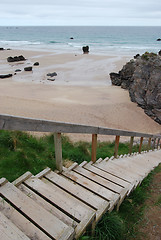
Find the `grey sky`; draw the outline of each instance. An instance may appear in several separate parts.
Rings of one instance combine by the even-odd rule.
[[[121,25],[150,26],[161,26],[161,1],[159,0],[102,0],[24,0],[0,0],[0,7],[1,11],[0,18],[0,26],[13,25],[79,25],[103,25],[108,26],[117,25],[117,26]]]

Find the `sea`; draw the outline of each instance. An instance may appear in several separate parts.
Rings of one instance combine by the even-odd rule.
[[[70,52],[73,53],[82,53],[82,46],[89,46],[90,53],[96,54],[115,55],[117,54],[122,55],[141,54],[147,51],[157,53],[161,48],[161,41],[157,41],[158,38],[161,38],[161,27],[151,27],[134,27],[124,26],[120,27],[114,26],[20,26],[4,27],[0,26],[0,47],[6,48],[48,51],[62,53]]]

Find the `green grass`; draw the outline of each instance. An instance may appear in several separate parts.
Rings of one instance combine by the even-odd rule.
[[[160,194],[155,204],[156,205],[160,207],[161,207],[161,196]]]
[[[10,181],[12,181],[27,171],[30,171],[34,174],[36,174],[48,166],[54,170],[55,168],[55,159],[54,140],[54,136],[53,134],[39,138],[33,136],[23,132],[17,131],[5,131],[1,130],[0,133],[0,178],[3,177],[7,178]],[[79,142],[75,143],[71,142],[69,138],[65,136],[62,136],[62,152],[64,160],[68,159],[76,162],[80,164],[83,161],[91,161],[91,143],[85,142]],[[114,152],[114,143],[107,142],[98,143],[97,154],[97,159],[101,157],[103,158],[112,156]],[[119,150],[119,154],[124,154],[128,153],[129,145],[128,143],[120,143]],[[133,151],[137,150],[139,146],[134,146]]]

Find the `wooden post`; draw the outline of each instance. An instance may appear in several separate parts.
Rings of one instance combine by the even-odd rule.
[[[97,146],[97,134],[92,134],[92,151],[91,160],[93,163],[96,162],[96,158]]]
[[[153,152],[155,148],[156,138],[154,138],[153,146],[152,147]]]
[[[143,137],[140,138],[139,153],[141,153],[142,145],[143,141]]]
[[[134,136],[132,136],[130,140],[129,151],[130,156],[132,152],[132,150],[134,140]]]
[[[149,138],[148,143],[148,152],[151,148],[151,138]]]
[[[117,158],[119,145],[120,136],[116,136],[115,141],[115,145],[114,154],[114,158]]]
[[[158,138],[157,145],[157,150],[159,148],[160,138]]]
[[[61,173],[63,169],[62,158],[62,146],[61,137],[61,133],[54,133],[54,136],[55,150],[56,166],[57,170],[59,170]]]

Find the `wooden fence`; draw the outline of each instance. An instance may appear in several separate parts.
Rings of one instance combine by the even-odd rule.
[[[49,132],[54,133],[55,152],[56,164],[57,169],[61,172],[62,170],[62,152],[61,133],[69,133],[92,134],[92,150],[91,159],[94,163],[96,161],[97,143],[97,135],[111,135],[115,136],[115,142],[114,157],[117,158],[120,138],[122,136],[130,137],[129,153],[131,154],[134,141],[134,137],[140,137],[139,153],[141,153],[142,146],[144,138],[148,139],[148,150],[160,147],[160,143],[161,135],[159,134],[154,135],[152,134],[146,134],[144,133],[127,131],[108,128],[84,125],[59,122],[45,120],[28,118],[11,116],[12,115],[0,115],[0,129],[7,130],[33,131],[36,132]],[[153,139],[153,144],[151,143]]]

